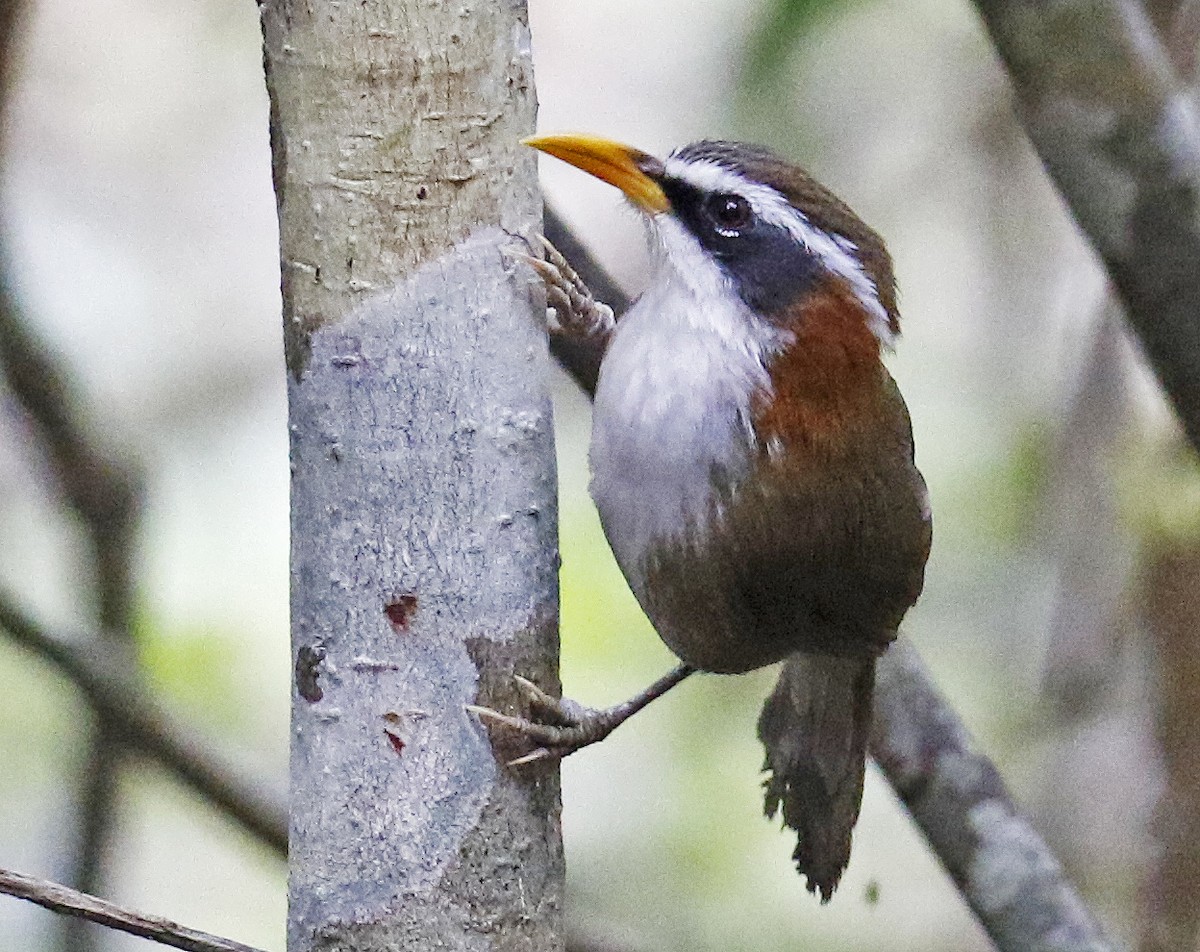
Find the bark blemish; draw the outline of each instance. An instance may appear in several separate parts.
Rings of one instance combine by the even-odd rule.
[[[383,611],[398,634],[407,632],[411,616],[418,606],[418,600],[416,594],[406,593],[399,596],[386,604]]]
[[[412,727],[416,722],[428,717],[428,712],[421,710],[410,710],[402,714],[395,711],[388,711],[383,715],[385,736],[397,755],[401,755],[410,742]]]
[[[383,715],[385,736],[397,755],[401,755],[407,745],[407,740],[404,729],[405,725],[403,716],[393,711],[389,711]]]
[[[304,645],[298,650],[295,666],[295,681],[298,692],[302,698],[310,703],[319,702],[323,697],[323,691],[319,685],[318,678],[320,673],[319,668],[326,655],[325,649],[318,645]]]

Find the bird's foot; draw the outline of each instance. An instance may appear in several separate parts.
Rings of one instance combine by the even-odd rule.
[[[554,312],[554,322],[550,328],[555,331],[583,337],[591,337],[608,334],[615,325],[614,313],[611,307],[596,300],[584,282],[553,244],[543,236],[539,236],[545,253],[544,257],[521,254],[514,255],[529,264],[543,280],[546,290],[548,308]]]
[[[603,739],[625,719],[623,705],[601,710],[587,708],[567,698],[553,698],[527,679],[516,675],[514,682],[528,704],[530,715],[525,717],[507,715],[486,707],[467,704],[466,709],[484,720],[518,734],[536,746],[529,752],[509,762],[509,767],[552,759],[560,759]]]
[[[585,707],[568,698],[553,698],[531,681],[518,676],[513,679],[529,706],[529,717],[517,717],[474,704],[467,704],[467,710],[484,720],[520,735],[536,746],[529,753],[508,762],[510,768],[543,760],[559,760],[607,737],[628,715],[623,704],[601,710]]]

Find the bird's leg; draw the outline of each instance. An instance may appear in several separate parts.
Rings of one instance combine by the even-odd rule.
[[[598,710],[584,707],[570,700],[551,697],[527,679],[517,676],[514,681],[529,703],[530,718],[506,715],[486,707],[467,705],[466,709],[486,720],[522,735],[538,746],[531,752],[510,762],[510,766],[550,759],[560,759],[584,747],[602,740],[622,723],[693,673],[697,669],[685,664],[681,664],[624,703]]]
[[[546,257],[537,257],[521,254],[517,256],[529,264],[545,282],[548,307],[554,311],[556,323],[551,330],[585,338],[606,335],[614,328],[615,320],[612,308],[596,300],[584,282],[550,241],[539,235]]]

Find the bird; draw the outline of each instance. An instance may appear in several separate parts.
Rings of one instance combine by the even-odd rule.
[[[796,832],[795,863],[809,890],[829,902],[847,865],[862,798],[876,664],[921,592],[933,533],[928,491],[917,467],[909,411],[883,360],[901,332],[893,265],[882,238],[809,173],[763,146],[707,139],[674,150],[665,159],[607,139],[581,135],[542,135],[524,142],[617,187],[645,220],[652,268],[646,289],[618,320],[591,292],[552,245],[527,258],[542,277],[558,332],[604,339],[593,410],[590,489],[610,548],[641,608],[680,665],[625,704],[595,711],[546,694],[528,680],[517,679],[530,704],[529,718],[473,707],[482,717],[526,735],[538,747],[516,763],[563,756],[601,739],[636,711],[696,671],[736,675],[781,662],[780,676],[758,719],[758,735],[766,750],[765,812]]]

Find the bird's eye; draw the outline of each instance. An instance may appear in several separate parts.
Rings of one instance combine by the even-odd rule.
[[[717,194],[708,199],[707,207],[708,212],[718,229],[723,233],[735,233],[746,227],[750,222],[752,214],[749,202],[741,196],[733,194]]]

